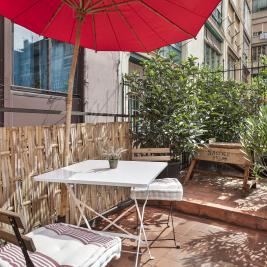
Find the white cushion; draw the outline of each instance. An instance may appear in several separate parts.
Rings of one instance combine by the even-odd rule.
[[[55,232],[51,230],[44,227],[37,229],[26,235],[32,238],[36,248],[37,252],[39,252],[54,260],[57,264],[66,266],[64,265],[75,267],[101,267],[105,266],[114,258],[119,258],[121,251],[121,242],[120,238],[116,237],[112,237],[114,240],[111,245],[107,247],[103,246],[95,245],[91,243],[85,245],[81,241],[66,235],[59,235]],[[0,266],[7,267],[13,266],[4,261],[0,258]],[[92,232],[97,233],[97,236],[108,236],[102,233],[91,231]]]
[[[157,179],[151,183],[147,193],[147,189],[142,187],[136,187],[131,189],[131,198],[134,199],[142,199],[142,200],[146,199],[147,194],[148,192],[148,199],[151,200],[163,200],[174,201],[178,201],[182,200],[183,194],[183,187],[179,181],[175,178],[165,178],[163,179]]]

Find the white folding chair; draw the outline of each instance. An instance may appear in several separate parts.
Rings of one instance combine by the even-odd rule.
[[[121,249],[121,240],[117,237],[112,237],[102,233],[79,227],[63,223],[55,224],[51,224],[37,229],[25,235],[21,234],[20,229],[25,230],[23,221],[17,213],[0,210],[0,223],[9,224],[15,233],[4,229],[0,229],[0,238],[8,243],[4,246],[0,248],[0,267],[17,267],[21,266],[34,267],[56,267],[61,266],[84,267],[102,267],[107,265],[112,259],[120,257]]]
[[[146,188],[141,188],[136,187],[131,189],[131,198],[139,200],[145,200],[148,194],[148,200],[166,201],[170,202],[168,218],[166,222],[168,228],[169,226],[170,218],[171,220],[173,239],[165,238],[165,239],[157,237],[156,239],[149,241],[173,240],[176,248],[180,248],[176,240],[174,227],[173,216],[173,201],[181,201],[183,197],[183,188],[180,182],[175,178],[164,178],[162,179],[156,179],[149,187],[148,192]],[[132,160],[139,161],[171,161],[171,152],[170,148],[133,148],[132,151]]]

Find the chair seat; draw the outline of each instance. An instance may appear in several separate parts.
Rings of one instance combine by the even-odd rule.
[[[178,201],[182,200],[183,194],[183,187],[181,183],[175,178],[165,178],[163,179],[158,179],[152,182],[149,187],[148,194],[148,199],[151,200],[161,200],[174,201]],[[147,195],[147,189],[142,187],[136,187],[131,189],[131,198],[134,199],[145,200]]]
[[[52,267],[56,266],[87,267],[100,267],[105,266],[114,258],[119,258],[121,250],[121,240],[116,237],[112,237],[108,236],[103,233],[96,232],[86,229],[66,224],[53,224],[37,229],[26,235],[27,236],[33,239],[37,251],[33,253],[29,252],[30,257],[33,262],[35,267]],[[0,267],[14,267],[26,266],[24,258],[20,249],[14,245],[8,244],[8,245],[0,249]],[[6,257],[10,254],[10,258]]]

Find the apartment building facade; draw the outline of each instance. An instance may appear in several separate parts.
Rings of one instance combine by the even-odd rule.
[[[248,62],[251,57],[251,24],[252,2],[251,0],[223,0],[214,11],[199,33],[196,40],[185,41],[182,45],[182,58],[184,59],[190,55],[197,56],[199,64],[204,64],[214,68],[221,66],[229,71],[225,73],[225,78],[245,81],[249,79],[250,73],[248,66]]]
[[[252,58],[253,66],[256,68],[252,70],[255,75],[258,71],[257,68],[260,64],[260,57],[263,55],[267,55],[267,0],[253,0],[253,4],[252,25]]]

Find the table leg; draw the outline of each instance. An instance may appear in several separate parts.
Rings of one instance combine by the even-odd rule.
[[[74,205],[79,209],[80,213],[80,217],[82,217],[84,219],[85,223],[89,230],[90,229],[91,229],[90,225],[84,213],[85,207],[85,206],[84,204],[82,208],[81,205],[82,202],[77,199],[71,185],[68,184],[66,185],[69,192],[70,196],[74,202]]]
[[[114,220],[113,219],[112,223],[110,223],[102,230],[104,231],[108,229],[112,226],[123,217],[128,213],[134,208],[135,208],[135,205],[132,206],[125,211]]]
[[[84,203],[78,199],[75,195],[75,194],[71,185],[67,184],[68,192],[69,190],[70,197],[73,201],[75,206],[77,207],[80,213],[80,217],[82,217],[83,218],[88,229],[91,229],[90,225],[84,213],[85,209],[87,209],[93,212],[98,216],[105,220],[105,221],[109,222],[108,229],[110,226],[114,226],[123,232],[127,234],[130,239],[134,237],[134,235],[133,235],[118,225],[116,223],[117,219],[115,222],[110,220],[99,213],[85,203]],[[140,220],[140,228],[137,240],[138,243],[137,246],[136,258],[135,267],[138,267],[138,262],[139,256],[140,246],[142,239],[142,233],[143,233],[145,241],[150,258],[150,259],[154,259],[152,255],[151,254],[146,235],[143,222],[145,209],[148,199],[148,188],[147,191],[147,195],[144,203],[140,211],[137,200],[135,199],[134,198],[135,205],[126,210],[123,214],[124,215],[130,210],[134,207],[136,207],[137,212],[139,220]],[[120,218],[123,217],[123,216],[120,216]]]
[[[113,226],[120,230],[126,234],[127,234],[130,239],[134,237],[131,233],[121,227],[114,222],[104,216],[100,213],[99,213],[85,203],[76,198],[71,186],[69,185],[67,185],[68,191],[69,189],[70,196],[73,200],[74,201],[74,205],[79,209],[80,213],[86,224],[89,230],[91,228],[87,219],[84,213],[84,210],[87,209],[92,212],[94,213],[101,218],[109,223],[111,225],[108,227]]]
[[[81,212],[80,214],[77,225],[80,226],[82,218]],[[81,207],[83,214],[85,209],[84,205],[83,204],[82,207],[82,209]]]

